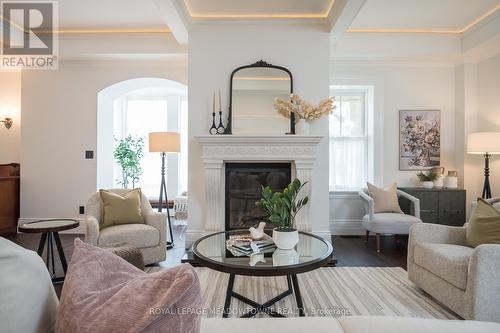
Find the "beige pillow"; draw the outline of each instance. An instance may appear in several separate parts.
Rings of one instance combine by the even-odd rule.
[[[136,189],[126,192],[123,196],[113,192],[100,189],[100,195],[102,203],[102,220],[100,225],[100,229],[115,225],[126,224],[143,224],[144,220],[141,211],[141,193],[140,189]]]
[[[466,244],[471,247],[476,247],[482,244],[500,244],[500,212],[488,202],[478,197],[477,206],[469,221],[466,232]]]
[[[397,194],[397,186],[395,182],[391,186],[384,189],[383,188],[379,188],[370,183],[367,183],[368,191],[370,195],[374,201],[374,207],[375,213],[403,213],[399,205]]]

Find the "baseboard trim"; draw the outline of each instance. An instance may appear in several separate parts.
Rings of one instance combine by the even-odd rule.
[[[362,225],[362,221],[358,220],[346,220],[342,221],[329,221],[330,230],[332,235],[362,235],[366,233]]]

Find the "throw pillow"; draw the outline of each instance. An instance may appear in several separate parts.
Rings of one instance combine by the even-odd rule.
[[[393,183],[390,187],[385,188],[385,189],[377,187],[372,184],[368,182],[367,185],[369,194],[374,199],[374,205],[375,213],[403,213],[399,205],[397,193],[397,184]]]
[[[117,193],[100,189],[100,195],[102,203],[102,220],[100,224],[100,229],[115,225],[124,224],[130,224],[145,223],[141,211],[141,193],[140,189],[131,190],[121,195]]]
[[[466,232],[466,244],[471,247],[476,247],[482,244],[500,244],[500,211],[484,200],[478,197],[477,206],[469,221]]]
[[[150,274],[145,273],[108,251],[89,245],[76,238],[73,255],[67,272],[61,295],[57,325],[57,332],[168,332],[184,332],[195,333],[199,332],[200,322],[201,292],[199,280],[194,270],[189,264],[185,264]]]

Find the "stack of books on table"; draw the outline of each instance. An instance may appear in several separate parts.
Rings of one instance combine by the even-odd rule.
[[[269,238],[269,239],[258,240],[254,241],[248,240],[229,240],[227,244],[228,249],[235,254],[248,255],[253,254],[251,253],[256,252],[267,253],[272,252],[276,249],[276,245],[274,244],[273,240]],[[253,243],[253,249],[251,243]]]

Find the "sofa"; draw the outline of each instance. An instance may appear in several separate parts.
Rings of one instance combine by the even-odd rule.
[[[86,208],[87,214],[85,219],[86,233],[86,242],[92,245],[102,247],[113,247],[117,245],[127,244],[139,249],[143,256],[145,266],[146,265],[166,260],[166,215],[160,213],[154,212],[146,196],[141,192],[141,212],[145,220],[145,224],[125,224],[108,227],[100,229],[102,203],[99,192],[91,196],[87,203]],[[130,190],[122,189],[113,189],[108,191],[122,195]]]
[[[18,333],[52,332],[56,322],[58,302],[47,270],[41,258],[34,252],[23,248],[7,240],[0,238],[0,285],[2,289],[0,296],[0,332]],[[202,318],[200,332],[205,333],[234,333],[257,332],[262,333],[284,331],[291,333],[299,332],[358,333],[373,332],[396,333],[402,332],[409,333],[439,333],[443,332],[466,333],[489,333],[500,332],[500,324],[495,323],[472,321],[453,321],[433,319],[403,318],[397,317],[354,316],[337,319],[330,317],[310,317],[277,319],[273,318],[245,319]],[[98,326],[91,332],[99,332]],[[169,332],[169,328],[165,326],[164,332]]]
[[[410,232],[408,248],[407,266],[409,279],[426,292],[465,319],[500,322],[500,244],[484,244],[474,248],[465,246],[466,232],[466,227],[455,227],[433,224],[422,223],[413,225]]]

